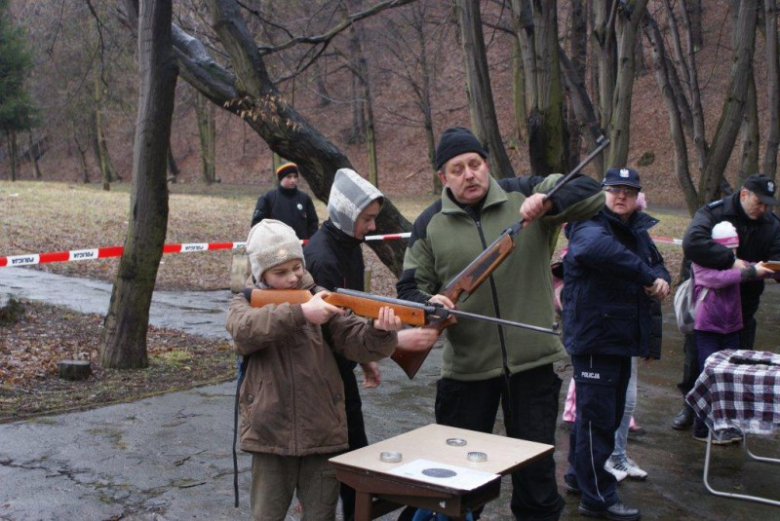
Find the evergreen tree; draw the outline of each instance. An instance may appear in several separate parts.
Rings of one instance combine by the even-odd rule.
[[[16,136],[18,132],[29,130],[36,125],[37,113],[33,106],[29,93],[25,89],[24,82],[32,63],[32,59],[26,47],[26,43],[22,29],[14,26],[10,18],[10,9],[9,0],[0,0],[0,131],[6,138],[12,180],[16,179]]]

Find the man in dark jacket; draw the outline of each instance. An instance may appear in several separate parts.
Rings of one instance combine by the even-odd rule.
[[[328,203],[329,218],[312,237],[304,248],[306,267],[318,285],[332,291],[340,287],[364,292],[364,263],[361,246],[367,235],[376,229],[375,221],[381,209],[384,197],[382,193],[353,170],[344,168],[336,172]],[[349,449],[354,450],[368,445],[362,412],[362,404],[354,370],[357,364],[334,353],[344,385],[349,444]],[[434,329],[412,328],[398,331],[398,345],[407,349],[426,349],[434,343],[438,336]],[[342,483],[341,496],[345,521],[354,519],[355,491]],[[381,374],[376,363],[361,364],[364,376],[363,387],[377,387],[381,381]]]
[[[278,187],[267,192],[258,198],[251,222],[251,227],[266,218],[276,219],[283,222],[292,228],[300,239],[309,239],[318,229],[318,217],[310,196],[298,189],[299,173],[297,166],[293,163],[285,163],[276,170],[276,174],[278,181]]]
[[[753,174],[747,178],[739,192],[723,199],[707,204],[696,212],[683,237],[683,250],[686,259],[711,269],[744,268],[746,263],[780,259],[780,220],[768,209],[777,204],[775,182],[763,174]],[[744,327],[740,334],[740,349],[753,349],[755,341],[756,323],[755,317],[765,285],[763,280],[751,280],[741,283],[741,304]],[[691,390],[699,373],[695,344],[686,337],[685,352],[685,364],[683,380],[678,386],[684,396]],[[715,242],[711,237],[712,228],[721,221],[728,221],[736,227],[739,238],[739,246],[735,256],[729,248]],[[687,429],[693,423],[693,411],[685,404],[672,422],[673,429]]]
[[[569,240],[568,251],[564,259],[563,313],[566,349],[571,356],[576,387],[576,420],[570,436],[569,468],[564,479],[569,490],[582,493],[579,511],[584,515],[615,520],[632,521],[641,518],[638,509],[626,507],[618,497],[616,478],[604,468],[614,448],[615,433],[623,417],[632,356],[651,357],[649,347],[653,344],[652,298],[664,299],[669,291],[669,274],[647,231],[659,221],[637,210],[637,198],[641,186],[638,173],[631,168],[609,168],[602,184],[606,192],[606,207],[592,220],[568,224],[566,230]]]
[[[587,176],[576,177],[550,198],[546,195],[563,176],[557,174],[496,180],[490,175],[484,147],[469,129],[457,126],[443,132],[436,150],[437,173],[445,188],[440,199],[427,208],[415,221],[397,288],[399,298],[454,307],[454,303],[442,293],[444,287],[497,237],[522,217],[523,229],[516,235],[516,248],[475,292],[456,304],[461,310],[549,327],[555,320],[549,262],[562,222],[592,217],[603,205],[604,197],[595,181]],[[445,329],[441,377],[437,384],[435,415],[438,424],[492,433],[500,406],[508,437],[554,445],[561,381],[552,364],[567,357],[559,337],[517,328],[506,328],[483,322],[465,320]],[[565,503],[557,488],[554,457],[551,453],[512,473],[511,510],[517,520],[559,520]]]

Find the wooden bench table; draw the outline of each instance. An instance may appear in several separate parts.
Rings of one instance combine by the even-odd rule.
[[[501,477],[553,451],[554,446],[445,426],[432,424],[330,459],[336,470],[338,479],[356,490],[355,521],[369,521],[406,505],[435,511],[456,519],[465,518],[466,514],[499,496]],[[382,461],[382,453],[400,453],[401,462]],[[481,453],[486,456],[486,461],[474,461],[479,455],[469,457],[469,453]]]

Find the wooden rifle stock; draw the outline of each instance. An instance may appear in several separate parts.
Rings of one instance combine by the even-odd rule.
[[[426,317],[424,311],[419,309],[377,301],[371,299],[337,293],[331,293],[322,299],[328,303],[338,307],[350,309],[357,315],[377,319],[379,315],[379,310],[384,307],[390,307],[405,325],[422,326],[426,324]],[[302,304],[309,301],[313,296],[310,291],[306,290],[248,289],[243,293],[252,307],[261,307],[271,304],[279,305],[284,303],[295,304]]]
[[[457,303],[465,292],[466,298],[478,288],[505,259],[511,253],[515,246],[514,237],[517,231],[512,234],[507,230],[476,258],[449,283],[442,289],[441,294],[449,298],[453,303]],[[402,369],[409,379],[413,379],[424,362],[433,346],[432,344],[427,350],[417,351],[397,347],[391,357]],[[446,328],[456,323],[455,317],[451,316],[442,320],[433,321],[423,327],[436,329],[439,334]]]
[[[392,305],[363,298],[344,295],[337,293],[330,293],[324,300],[330,304],[340,307],[352,309],[355,314],[368,317],[377,318],[381,307],[390,306],[403,323],[408,325],[430,327],[446,327],[442,324],[455,322],[452,317],[426,325],[426,317],[423,310]],[[303,290],[247,289],[243,292],[252,307],[262,307],[269,304],[279,305],[284,303],[295,304],[302,304],[309,301],[313,296],[309,290]],[[391,358],[401,367],[411,380],[427,356],[430,349],[421,353],[396,348]]]
[[[466,298],[478,288],[509,255],[515,247],[515,237],[522,228],[523,223],[522,219],[507,229],[476,258],[444,287],[441,294],[449,298],[453,303],[457,303],[465,292]],[[433,346],[432,344],[426,351],[414,351],[397,348],[391,357],[404,371],[410,379],[414,378]],[[558,182],[545,196],[550,197],[573,178],[609,144],[609,140],[604,136],[600,136],[597,142],[597,147],[578,165]],[[424,327],[436,328],[439,333],[445,328],[455,323],[454,317],[450,316],[446,319],[433,322]]]

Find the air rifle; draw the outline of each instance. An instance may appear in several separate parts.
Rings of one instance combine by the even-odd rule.
[[[458,302],[464,293],[466,299],[476,290],[509,255],[515,247],[515,238],[523,226],[522,218],[508,228],[465,268],[448,283],[440,292],[454,303]],[[414,377],[429,353],[430,348],[426,351],[416,351],[396,349],[392,356],[393,360],[402,368],[410,379]],[[573,178],[609,144],[609,140],[604,136],[600,136],[597,141],[597,147],[570,172],[565,176],[546,194],[546,198],[550,197]],[[448,318],[431,324],[425,327],[435,327],[440,332],[455,322]]]
[[[422,326],[431,323],[431,319],[436,320],[445,320],[453,316],[490,322],[508,326],[524,328],[551,334],[560,334],[555,325],[551,329],[458,310],[452,310],[439,306],[374,295],[369,293],[340,288],[324,297],[323,301],[335,306],[350,309],[357,315],[378,319],[380,309],[384,307],[390,307],[405,325]],[[247,287],[243,293],[252,307],[261,307],[271,304],[302,304],[309,301],[312,297],[311,291],[304,290],[252,289]]]

